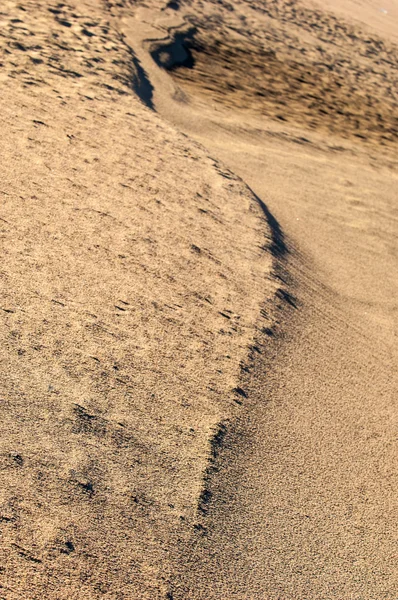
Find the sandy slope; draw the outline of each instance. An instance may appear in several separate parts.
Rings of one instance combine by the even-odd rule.
[[[398,508],[395,491],[398,484],[396,410],[397,388],[397,196],[396,143],[397,139],[396,52],[390,22],[383,31],[379,17],[371,21],[379,7],[367,2],[358,19],[352,5],[336,6],[336,17],[313,5],[282,2],[238,2],[233,5],[189,2],[168,8],[143,6],[135,12],[135,20],[123,19],[127,40],[142,39],[136,50],[155,85],[154,104],[167,118],[208,147],[246,181],[278,219],[287,235],[289,253],[281,274],[291,293],[289,310],[283,312],[285,325],[277,335],[258,335],[258,359],[243,385],[247,395],[241,412],[221,441],[210,470],[208,502],[202,508],[201,535],[182,541],[172,580],[170,598],[321,599],[392,599],[398,595],[396,560]],[[159,65],[171,70],[174,86],[159,70]]]
[[[1,7],[1,143],[2,163],[0,224],[3,258],[1,270],[1,432],[0,475],[1,597],[10,599],[164,598],[168,588],[169,555],[179,531],[193,531],[212,439],[223,420],[233,415],[241,400],[237,388],[241,361],[245,364],[263,303],[272,296],[278,283],[271,279],[273,235],[259,204],[246,186],[196,143],[168,125],[139,100],[134,90],[151,92],[136,57],[113,26],[109,8],[95,0],[60,5],[55,2],[4,2]],[[263,327],[271,322],[264,316],[261,320]]]
[[[397,49],[394,43],[394,6],[385,20],[373,0],[332,4],[338,18],[324,11],[324,4],[276,0],[228,2],[91,0],[60,4],[49,0],[1,4],[2,169],[0,226],[3,252],[1,312],[2,316],[1,467],[0,523],[1,545],[0,589],[5,599],[169,599],[390,600],[398,595],[396,564],[397,522],[396,342],[397,320],[396,235]]]

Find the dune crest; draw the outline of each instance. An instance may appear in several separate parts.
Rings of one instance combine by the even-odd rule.
[[[163,598],[167,587],[168,553],[178,532],[193,530],[214,432],[242,404],[237,388],[242,364],[246,362],[263,304],[279,286],[273,278],[273,232],[255,197],[242,182],[198,144],[166,123],[136,97],[151,90],[136,55],[113,25],[109,9],[96,1],[6,3],[1,6],[2,42],[2,173],[0,222],[3,254],[1,311],[2,325],[2,369],[1,502],[2,570],[0,588],[7,598]],[[272,317],[263,313],[261,326],[272,326]]]
[[[270,600],[389,600],[398,595],[398,582],[395,568],[398,472],[396,466],[397,213],[397,44],[389,26],[384,29],[374,0],[325,7],[308,0],[219,0],[141,0],[5,1],[0,8],[0,83],[2,87],[2,169],[0,225],[4,261],[1,270],[2,368],[0,476],[1,591],[6,600],[27,599]],[[365,8],[360,19],[355,18],[355,5]]]

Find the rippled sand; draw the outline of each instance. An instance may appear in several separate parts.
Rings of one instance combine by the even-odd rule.
[[[312,3],[287,0],[142,2],[85,0],[64,4],[47,2],[4,2],[0,10],[2,169],[0,225],[3,260],[1,279],[2,350],[0,539],[1,543],[0,591],[6,599],[127,599],[390,600],[398,595],[396,563],[397,478],[396,388],[397,280],[397,11],[391,0],[382,8],[375,1]]]

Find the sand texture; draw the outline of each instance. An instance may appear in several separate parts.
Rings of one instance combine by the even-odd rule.
[[[380,7],[377,1],[207,0],[81,0],[73,2],[6,0],[0,7],[0,54],[2,179],[0,184],[1,280],[0,597],[9,600],[208,600],[392,600],[398,596],[397,271],[398,12],[393,0]]]

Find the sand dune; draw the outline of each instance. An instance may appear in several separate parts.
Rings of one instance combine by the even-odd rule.
[[[139,9],[136,18],[142,21],[142,46],[156,60],[151,62],[140,54],[155,84],[155,107],[184,131],[199,140],[247,182],[282,224],[288,250],[281,268],[291,298],[287,308],[280,303],[282,326],[272,334],[257,335],[258,353],[254,368],[242,385],[246,394],[244,407],[222,439],[211,464],[208,501],[202,513],[200,534],[182,542],[171,582],[171,598],[345,599],[392,598],[398,593],[398,582],[395,562],[397,502],[393,491],[398,477],[394,465],[397,454],[395,419],[397,385],[396,168],[396,58],[384,72],[383,56],[389,61],[396,49],[393,42],[340,17],[296,3],[263,3],[258,6],[242,2],[233,5],[182,4],[176,14]],[[168,69],[178,87],[171,87],[157,69]],[[133,31],[125,20],[127,35],[133,40]]]
[[[390,600],[398,595],[396,563],[397,471],[396,400],[397,258],[397,53],[394,5],[382,14],[376,2],[316,3],[279,0],[238,2],[91,0],[64,3],[31,1],[1,4],[2,170],[0,221],[2,245],[2,407],[0,525],[1,548],[0,589],[4,598],[127,599]]]
[[[141,103],[133,90],[141,83],[136,60],[111,25],[109,14],[96,2],[63,5],[32,2],[22,6],[11,3],[2,6],[2,145],[1,224],[3,257],[2,274],[2,360],[1,511],[2,569],[0,583],[4,598],[31,598],[164,597],[165,559],[182,522],[192,528],[212,437],[220,424],[238,407],[237,380],[255,331],[261,305],[278,285],[273,279],[272,232],[260,206],[244,184],[192,140],[174,130]]]

